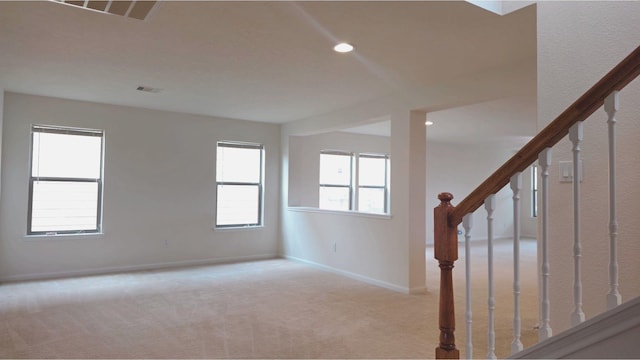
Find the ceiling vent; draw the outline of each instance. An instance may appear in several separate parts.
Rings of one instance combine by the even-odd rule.
[[[86,0],[82,1],[70,0],[52,0],[52,1],[86,9],[89,10],[116,15],[142,20],[146,19],[153,9],[157,8],[158,1],[118,1],[114,0],[108,1],[96,1]]]
[[[138,86],[136,89],[136,90],[145,92],[154,93],[158,93],[162,91],[163,90],[159,88],[155,88],[147,86]]]

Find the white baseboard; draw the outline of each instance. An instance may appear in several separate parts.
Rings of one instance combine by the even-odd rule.
[[[318,263],[308,260],[288,255],[283,255],[284,258],[295,261],[301,262],[322,270],[343,276],[377,286],[398,292],[407,293],[413,293],[414,289],[409,289],[408,287],[404,287],[383,281],[375,279],[351,272],[339,269]],[[416,288],[418,292],[423,288]],[[426,287],[424,287],[424,291],[426,292]]]
[[[487,243],[488,239],[485,235],[485,237],[472,237],[471,239],[471,243],[478,243],[483,242]],[[498,237],[494,237],[494,241],[514,240],[512,236],[500,236]],[[458,243],[463,245],[465,241],[464,236],[458,236]],[[527,239],[528,237],[524,235],[521,235],[521,239]],[[535,239],[535,237],[532,238]]]
[[[111,267],[54,272],[20,275],[0,276],[0,282],[7,282],[24,281],[59,278],[85,276],[115,273],[138,271],[153,270],[195,266],[239,262],[260,260],[273,259],[280,257],[275,254],[265,254],[233,257],[178,261],[174,262],[156,263]]]

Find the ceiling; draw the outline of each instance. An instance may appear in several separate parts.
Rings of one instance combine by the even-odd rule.
[[[505,98],[442,110],[428,113],[426,118],[434,124],[426,128],[427,138],[431,141],[444,143],[491,146],[517,150],[528,142],[536,132],[537,112],[535,96],[515,96]],[[391,135],[391,125],[390,120],[383,120],[369,124],[341,130],[345,132],[387,137]]]
[[[502,17],[461,1],[279,2],[161,1],[145,21],[96,12],[50,1],[0,1],[0,86],[7,91],[263,122],[284,123],[328,113],[360,103],[374,101],[409,88],[441,83],[450,77],[470,77],[494,69],[536,58],[535,7],[531,6]],[[331,49],[337,41],[350,41],[357,48],[352,54],[338,54]],[[140,85],[163,89],[157,93],[136,91]]]

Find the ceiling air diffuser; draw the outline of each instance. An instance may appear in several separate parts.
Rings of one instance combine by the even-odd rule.
[[[52,0],[55,2],[61,3],[90,10],[116,15],[132,18],[140,20],[145,20],[149,14],[157,5],[158,1],[92,1],[88,0],[84,1],[70,0]]]

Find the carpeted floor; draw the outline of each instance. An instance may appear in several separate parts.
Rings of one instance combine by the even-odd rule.
[[[428,250],[428,273],[430,292],[425,295],[407,295],[380,288],[319,270],[300,263],[280,259],[255,262],[63,279],[4,284],[0,286],[0,357],[5,358],[432,358],[438,337],[437,322],[437,285],[434,262]],[[499,289],[497,306],[504,313],[496,317],[498,335],[506,334],[507,340],[499,340],[498,356],[507,356],[510,339],[512,312],[507,312],[511,297],[510,272],[499,270],[509,265],[510,243],[496,246]],[[523,299],[523,314],[524,343],[529,346],[535,340],[533,328],[538,318],[536,301],[535,243],[523,247],[524,262],[533,264],[533,281],[526,280],[530,271],[523,269]],[[486,283],[477,269],[483,266],[479,260],[474,266],[474,322],[478,331],[474,333],[475,357],[486,356],[486,335],[481,335],[486,317],[486,297],[479,288]],[[464,315],[463,280],[464,267],[460,261],[456,271],[458,346],[464,356]],[[482,257],[483,246],[473,248]]]

